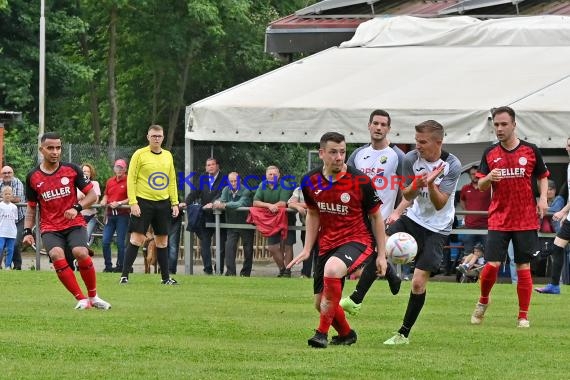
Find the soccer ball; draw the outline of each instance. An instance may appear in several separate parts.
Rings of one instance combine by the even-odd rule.
[[[405,232],[398,232],[388,237],[386,244],[387,258],[391,260],[392,263],[397,264],[405,264],[411,262],[415,258],[418,248],[416,240],[409,234]]]

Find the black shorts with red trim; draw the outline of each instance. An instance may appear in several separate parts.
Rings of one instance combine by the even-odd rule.
[[[333,256],[338,258],[344,262],[347,267],[347,274],[349,274],[355,270],[363,264],[373,252],[372,248],[361,243],[355,242],[350,242],[335,248],[317,257],[314,273],[314,294],[318,294],[323,291],[324,283],[324,269],[327,262]],[[344,276],[342,279],[342,285],[344,288]]]

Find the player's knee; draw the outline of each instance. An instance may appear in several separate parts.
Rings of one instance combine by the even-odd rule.
[[[156,236],[154,237],[155,243],[157,248],[166,248],[168,245],[168,236],[164,235],[166,236]]]
[[[146,237],[144,234],[136,233],[131,233],[130,240],[129,240],[131,244],[135,246],[140,247],[144,244]]]
[[[52,261],[54,261],[65,258],[65,254],[64,250],[60,247],[54,247],[49,251],[49,255]]]
[[[72,253],[74,257],[78,260],[82,260],[89,256],[89,253],[87,248],[85,247],[75,247],[72,249]]]

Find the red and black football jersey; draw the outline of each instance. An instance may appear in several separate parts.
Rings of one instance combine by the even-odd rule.
[[[492,182],[492,196],[489,210],[488,229],[499,231],[513,231],[538,230],[538,219],[536,207],[536,201],[533,191],[532,181],[549,176],[549,172],[537,147],[533,144],[521,140],[519,145],[511,151],[507,150],[498,142],[485,150],[477,175],[480,178],[485,176],[493,170],[499,168],[502,174],[502,179],[497,182]]]
[[[80,168],[76,165],[68,163],[61,163],[58,169],[54,172],[49,174],[44,173],[39,166],[30,172],[26,179],[26,195],[29,205],[33,207],[39,206],[40,214],[40,229],[41,233],[66,230],[71,227],[80,226],[85,226],[85,221],[79,212],[77,217],[71,220],[64,217],[64,212],[74,206],[77,202],[77,189],[81,190],[83,193],[87,193],[93,186],[89,179],[86,178]]]
[[[346,173],[342,173],[342,177],[334,182],[322,175],[322,167],[315,169],[304,176],[301,186],[307,207],[319,211],[320,220],[319,243],[319,254],[323,254],[332,249],[350,242],[358,242],[372,247],[374,240],[368,215],[379,210],[382,203],[373,187],[369,177],[355,168],[348,166]]]

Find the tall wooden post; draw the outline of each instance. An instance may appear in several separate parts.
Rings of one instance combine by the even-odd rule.
[[[3,163],[4,149],[3,151],[4,143],[4,125],[1,121],[0,124],[0,168],[4,166]]]

